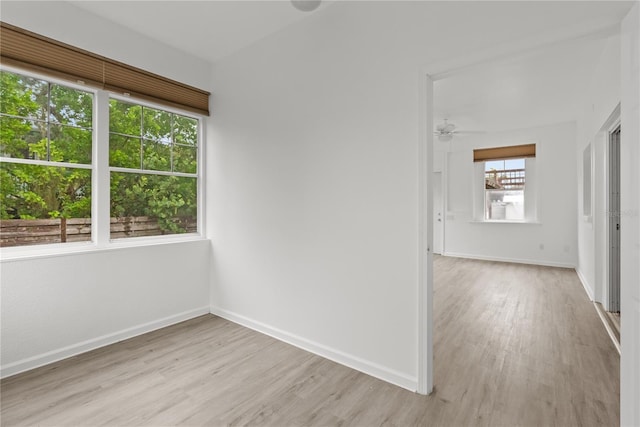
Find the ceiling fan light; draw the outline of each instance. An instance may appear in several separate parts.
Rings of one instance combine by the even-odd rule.
[[[304,12],[308,12],[312,11],[316,9],[320,6],[321,0],[291,0],[292,5],[297,9]]]
[[[442,142],[448,142],[452,140],[453,136],[454,135],[450,133],[447,133],[443,134],[439,134],[438,136],[438,140]]]

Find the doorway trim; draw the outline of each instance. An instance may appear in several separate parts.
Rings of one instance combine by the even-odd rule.
[[[420,117],[418,148],[418,216],[419,225],[418,248],[418,302],[417,311],[418,317],[417,340],[418,348],[417,371],[418,376],[417,389],[418,394],[430,394],[433,390],[433,234],[433,202],[432,198],[433,148],[433,81],[429,73],[422,70],[419,76],[419,119]]]
[[[616,107],[603,125],[601,130],[604,140],[604,151],[605,157],[604,161],[605,169],[604,173],[605,181],[604,194],[605,192],[604,207],[606,212],[603,225],[604,229],[604,236],[606,247],[602,254],[602,260],[604,268],[602,276],[604,283],[601,290],[602,301],[600,302],[607,312],[610,306],[609,284],[611,270],[610,261],[610,236],[611,216],[609,212],[610,208],[610,175],[611,135],[621,124],[621,105],[619,102]]]

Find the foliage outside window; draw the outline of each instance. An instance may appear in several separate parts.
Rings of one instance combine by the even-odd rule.
[[[197,196],[198,120],[170,112],[118,100],[110,99],[109,148],[110,180],[111,238],[187,233],[197,231]]]
[[[114,99],[105,91],[94,92],[2,69],[0,75],[0,247],[99,240],[101,245],[108,236],[112,238],[165,235],[197,232],[198,190],[199,119],[188,116]],[[109,159],[94,157],[94,133],[100,136],[108,126],[109,141],[97,141],[98,153],[107,142]],[[94,116],[102,117],[101,105],[109,106],[108,121],[94,123]],[[92,203],[92,195],[109,200],[108,212],[106,203]],[[96,224],[92,224],[92,209],[101,209],[93,213]],[[99,171],[110,170],[109,175],[102,175]],[[109,233],[102,233],[102,227],[110,229]]]
[[[0,246],[17,246],[76,241],[91,240],[91,193],[93,98],[92,93],[6,71],[0,71],[0,208],[1,232]]]
[[[525,158],[518,159],[500,160],[485,161],[485,220],[498,221],[523,221],[525,218],[524,194],[525,196]]]

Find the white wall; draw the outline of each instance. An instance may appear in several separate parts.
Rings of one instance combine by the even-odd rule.
[[[622,117],[621,148],[621,279],[621,426],[640,426],[640,363],[640,286],[640,185],[640,120],[640,6],[637,2],[622,23],[621,32],[621,113]]]
[[[530,19],[532,4],[496,3],[438,3],[436,7],[450,7],[459,20],[442,20],[431,2],[339,2],[226,59],[214,67],[214,101],[216,108],[209,130],[213,144],[208,151],[210,220],[208,227],[213,247],[211,310],[222,315],[406,387],[415,389],[417,372],[418,204],[418,71],[420,66],[445,59],[449,55],[465,55],[523,37],[535,37],[565,28],[567,20],[577,22],[578,16],[566,10],[544,14],[544,20]],[[536,259],[575,263],[575,234],[570,228],[553,237],[558,227],[544,227],[547,250]],[[575,148],[575,133],[565,130],[567,151]],[[575,213],[575,199],[569,199],[569,209]],[[575,194],[575,172],[569,179]],[[513,19],[504,20],[505,13],[513,13]],[[575,171],[573,156],[568,168]],[[555,224],[549,214],[543,220]]]
[[[450,151],[444,153],[448,187],[445,221],[445,255],[570,267],[575,267],[577,256],[577,240],[575,222],[576,201],[575,128],[574,122],[536,128],[456,137],[449,145],[436,142],[436,147],[440,149],[450,146]],[[537,221],[531,214],[533,223],[485,223],[477,221],[479,213],[482,217],[483,176],[476,176],[472,149],[524,144],[536,142],[536,158],[533,167],[527,164],[527,197],[525,201],[528,210],[534,206],[531,202],[536,199]]]
[[[210,253],[208,240],[201,241],[98,251],[88,253],[19,260],[2,260],[2,292],[1,297],[2,375],[6,376],[114,342],[209,312],[207,302],[209,289],[207,264]]]
[[[602,303],[605,280],[604,260],[606,256],[605,232],[607,211],[605,190],[606,174],[605,166],[606,150],[605,137],[601,129],[620,101],[620,36],[610,37],[600,56],[594,59],[594,71],[590,87],[585,90],[584,107],[578,123],[575,156],[578,174],[578,209],[575,214],[578,228],[578,236],[579,254],[577,270],[591,298]],[[583,153],[588,143],[592,145],[593,168],[592,173],[592,220],[587,222],[583,215]]]
[[[207,266],[210,254],[210,242],[202,241],[99,251],[83,254],[71,254],[2,262],[1,290],[2,376],[8,375],[201,314],[208,312],[209,279]],[[2,20],[153,72],[207,89],[210,81],[210,66],[199,59],[193,58],[62,2],[2,2]]]
[[[24,1],[2,0],[2,21],[109,58],[206,90],[209,88],[211,75],[211,64],[203,60],[190,55],[112,22],[87,12],[65,1]]]

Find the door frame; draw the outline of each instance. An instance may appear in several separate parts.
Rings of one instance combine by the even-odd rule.
[[[605,215],[605,232],[606,240],[605,263],[606,285],[603,290],[603,305],[607,311],[611,311],[611,305],[612,301],[611,294],[611,276],[612,272],[611,257],[612,225],[614,221],[613,215],[620,215],[620,197],[618,201],[618,212],[612,212],[611,188],[612,184],[611,179],[612,169],[611,171],[612,163],[611,155],[612,145],[612,134],[621,126],[620,111],[619,107],[614,111],[612,124],[606,128],[606,150],[605,154],[606,182],[605,196],[607,211],[607,215]],[[619,255],[618,264],[618,288],[620,288],[620,277],[621,267]],[[616,169],[619,177],[621,172],[619,162]],[[620,251],[620,239],[618,239],[618,251]],[[618,301],[618,308],[620,308],[620,301]],[[620,223],[619,218],[616,222]],[[619,186],[617,191],[620,192]],[[617,144],[620,144],[620,139]]]
[[[601,302],[606,311],[609,311],[610,302],[609,293],[609,283],[611,270],[610,267],[610,228],[611,224],[610,205],[610,163],[611,133],[617,129],[621,124],[621,106],[619,102],[614,110],[603,125],[600,131],[604,141],[604,210],[605,210],[603,226],[604,230],[604,245],[607,245],[601,254],[603,269],[601,277],[603,281],[601,289]],[[620,173],[620,165],[618,167]]]

